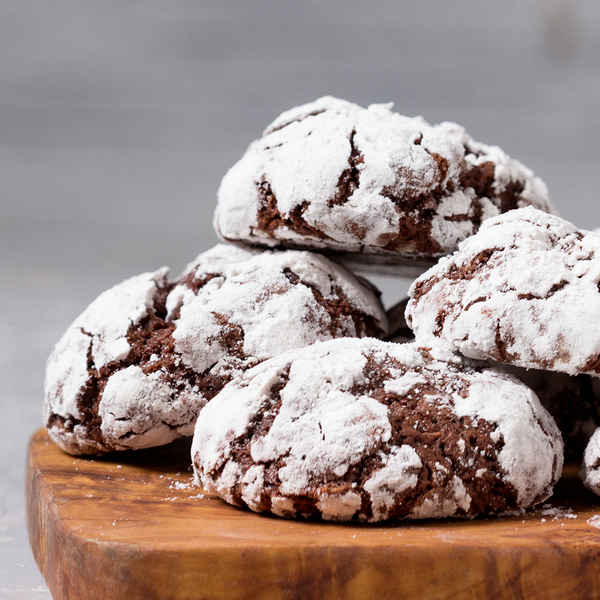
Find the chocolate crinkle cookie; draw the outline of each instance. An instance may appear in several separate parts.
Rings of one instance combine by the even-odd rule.
[[[378,522],[384,519],[466,517],[509,512],[536,504],[549,497],[563,467],[562,441],[555,423],[531,390],[506,373],[464,364],[457,359],[450,363],[438,361],[427,351],[412,344],[394,344],[372,339],[348,339],[323,342],[267,360],[229,384],[199,415],[192,445],[192,458],[198,483],[232,504],[285,517],[320,518],[325,520]]]
[[[45,418],[50,437],[66,451],[77,455],[162,445],[180,436],[191,435],[199,411],[223,386],[246,369],[287,350],[303,347],[321,340],[347,336],[384,336],[387,329],[385,314],[374,289],[358,281],[353,275],[320,255],[296,251],[256,252],[220,245],[199,256],[176,281],[169,281],[167,268],[134,277],[101,294],[71,325],[47,360]]]
[[[472,358],[491,359],[521,367],[556,371],[575,375],[581,373],[600,374],[600,236],[580,230],[562,219],[528,207],[486,221],[476,235],[464,241],[454,255],[445,258],[414,282],[409,292],[411,297],[406,314],[408,324],[415,333],[417,343],[427,346],[438,345]]]
[[[352,103],[326,96],[314,102],[285,112],[266,129],[262,138],[252,143],[240,161],[229,170],[220,186],[214,224],[222,239],[262,246],[329,250],[368,263],[402,264],[409,260],[432,264],[439,257],[454,251],[460,241],[476,232],[485,219],[516,208],[531,205],[548,212],[555,212],[549,202],[545,184],[522,164],[506,155],[500,148],[476,142],[457,124],[446,122],[432,126],[421,117],[411,118],[392,112],[390,104],[376,104],[364,109]]]

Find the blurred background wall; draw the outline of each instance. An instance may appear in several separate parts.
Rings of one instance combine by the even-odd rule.
[[[47,597],[47,592],[30,555],[24,524],[23,497],[25,448],[30,434],[41,425],[43,367],[47,356],[65,328],[101,291],[129,276],[168,264],[176,275],[195,255],[217,243],[210,222],[220,179],[270,121],[282,111],[329,93],[358,103],[393,102],[400,113],[423,116],[430,122],[457,121],[478,141],[498,145],[542,176],[561,215],[583,228],[600,227],[600,30],[600,4],[595,0],[507,0],[500,2],[421,0],[295,0],[214,1],[196,0],[0,0],[0,302],[0,495],[0,597]],[[388,305],[403,297],[409,282],[378,278]]]

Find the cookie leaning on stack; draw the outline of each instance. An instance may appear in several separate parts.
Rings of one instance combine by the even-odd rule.
[[[386,316],[373,289],[357,280],[352,274],[319,254],[291,251],[248,251],[221,244],[199,256],[176,281],[169,281],[165,269],[135,277],[105,292],[78,317],[59,342],[47,362],[45,420],[50,437],[65,450],[76,455],[163,445],[178,437],[191,435],[199,411],[225,384],[246,369],[290,349],[303,347],[317,341],[346,336],[384,336],[387,329]]]
[[[445,258],[413,283],[406,313],[407,321],[415,333],[416,342],[482,360],[491,359],[506,364],[511,372],[540,391],[544,400],[557,418],[569,447],[571,458],[581,460],[581,447],[600,423],[600,236],[578,228],[558,217],[527,208],[491,219],[484,224],[478,234],[463,242],[455,254]],[[587,485],[598,494],[600,487],[592,473],[598,469],[600,458],[596,433],[585,453],[584,476]],[[535,373],[519,372],[518,368],[537,369]]]
[[[242,158],[224,177],[220,187],[214,221],[216,230],[224,240],[268,247],[293,247],[333,253],[340,258],[362,263],[363,268],[372,270],[384,264],[391,271],[414,273],[416,267],[433,264],[438,258],[454,251],[461,240],[475,233],[485,219],[516,208],[531,205],[548,212],[553,212],[544,183],[522,164],[506,155],[500,148],[475,142],[459,125],[447,122],[432,126],[420,117],[410,118],[392,112],[391,105],[376,104],[364,109],[352,103],[325,96],[314,102],[285,112],[266,129],[262,138],[252,143]]]

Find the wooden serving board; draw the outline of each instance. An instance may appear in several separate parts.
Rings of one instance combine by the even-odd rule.
[[[594,515],[600,515],[600,499],[583,488],[575,468],[565,471],[549,506],[512,517],[458,521],[393,522],[382,525],[347,525],[294,521],[254,514],[231,506],[193,485],[189,456],[189,441],[181,441],[164,448],[116,454],[96,459],[77,458],[64,453],[40,430],[32,438],[29,450],[27,496],[30,539],[34,555],[55,600],[62,599],[254,599],[259,600],[282,599],[392,598],[421,599],[518,599],[571,600],[600,598],[600,530],[592,524]]]

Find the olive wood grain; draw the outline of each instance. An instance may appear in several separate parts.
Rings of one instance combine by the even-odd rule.
[[[194,486],[189,465],[189,440],[150,450],[118,453],[99,458],[79,458],[64,454],[41,429],[33,436],[29,448],[27,495],[30,540],[34,554],[54,599],[239,599],[402,598],[411,599],[518,599],[571,600],[600,598],[600,530],[587,521],[600,511],[600,500],[581,485],[575,469],[568,470],[560,481],[550,505],[561,509],[556,517],[539,509],[517,516],[492,519],[395,522],[382,525],[345,525],[287,520],[254,514],[231,506]],[[568,508],[578,518],[567,518]]]

